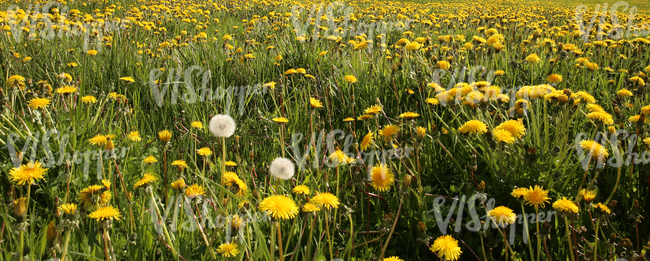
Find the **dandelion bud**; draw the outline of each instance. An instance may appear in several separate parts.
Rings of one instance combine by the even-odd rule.
[[[57,230],[53,219],[48,225],[46,233],[46,239],[48,248],[49,247],[53,247],[55,239],[56,239],[57,235]]]
[[[111,151],[115,148],[114,147],[113,143],[110,137],[107,137],[107,142],[105,146],[105,150]]]
[[[13,202],[14,204],[14,211],[13,213],[18,222],[22,222],[23,221],[27,211],[27,205],[26,207],[27,199],[24,197],[17,199]]]
[[[422,140],[424,137],[426,133],[426,128],[422,127],[417,127],[417,136],[418,140]]]
[[[479,193],[483,193],[485,189],[485,185],[486,186],[484,181],[481,181],[478,186],[478,189]]]
[[[422,222],[418,222],[417,227],[419,231],[426,231],[427,229],[426,230],[426,225]]]
[[[633,206],[636,210],[637,209],[639,208],[639,204],[638,200],[634,200]]]
[[[408,187],[409,186],[410,186],[412,180],[412,176],[410,175],[405,175],[404,177],[403,184]]]

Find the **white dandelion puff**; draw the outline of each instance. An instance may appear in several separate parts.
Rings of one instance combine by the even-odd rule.
[[[270,167],[270,171],[271,175],[277,178],[284,180],[288,180],[292,178],[294,174],[295,170],[295,167],[291,160],[290,160],[286,158],[279,157],[274,160],[271,163]]]
[[[209,129],[212,134],[217,137],[228,137],[232,136],[236,128],[236,124],[233,118],[228,115],[223,114],[219,114],[214,116],[209,123]]]

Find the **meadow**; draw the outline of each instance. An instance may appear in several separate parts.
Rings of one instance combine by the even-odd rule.
[[[0,0],[0,72],[4,80],[0,89],[0,191],[4,200],[0,210],[0,260],[421,260],[645,260],[650,246],[650,227],[646,219],[650,208],[650,96],[647,91],[650,71],[650,6],[647,1],[608,2],[603,0],[539,1],[404,1],[166,0],[84,1]]]

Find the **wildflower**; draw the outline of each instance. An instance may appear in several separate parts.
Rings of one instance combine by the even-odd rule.
[[[319,108],[323,107],[321,102],[318,100],[314,98],[310,97],[310,104],[312,108]]]
[[[373,134],[374,133],[370,132],[366,135],[365,135],[363,139],[362,138],[361,147],[360,145],[362,151],[365,151],[370,145],[374,144]]]
[[[26,89],[25,88],[25,78],[19,75],[12,75],[7,79],[6,84],[9,88],[18,88],[22,90]]]
[[[398,117],[401,118],[411,119],[421,116],[417,113],[411,112],[405,112],[407,113],[403,113]]]
[[[499,225],[499,226],[504,227],[513,223],[516,221],[516,214],[514,214],[513,210],[507,207],[503,206],[499,206],[489,211],[487,214],[491,219]]]
[[[206,147],[204,147],[200,149],[197,152],[197,154],[201,156],[208,157],[212,155],[213,153],[210,148]]]
[[[83,96],[81,99],[81,101],[85,104],[93,104],[97,102],[97,101],[96,97],[95,97],[91,95],[86,95],[88,96]]]
[[[386,191],[390,189],[394,182],[394,175],[390,169],[384,164],[380,164],[380,165],[373,167],[371,173],[371,179],[372,183],[371,184],[376,190],[381,191]]]
[[[185,189],[185,194],[188,198],[193,199],[199,196],[205,196],[205,188],[197,184],[195,184],[190,186]]]
[[[35,99],[31,99],[28,103],[28,106],[33,109],[40,109],[47,108],[51,101],[50,99],[44,98],[33,98]]]
[[[534,186],[536,187],[530,187],[527,192],[524,196],[524,200],[525,200],[527,205],[528,205],[534,206],[536,209],[540,207],[538,206],[545,207],[545,203],[549,203],[550,198],[546,196],[548,195],[549,191],[545,190],[541,187],[537,185]]]
[[[342,151],[337,149],[336,151],[331,154],[330,154],[329,158],[332,162],[333,163],[337,165],[343,165],[348,162],[348,158],[347,154]]]
[[[267,198],[260,202],[259,207],[260,211],[265,211],[269,213],[273,218],[277,219],[281,219],[285,220],[294,218],[297,214],[299,210],[294,201],[286,196],[279,195],[275,195]]]
[[[586,115],[587,118],[593,120],[598,121],[605,125],[610,125],[614,124],[613,117],[612,115],[608,113],[603,111],[603,112],[598,111],[596,112],[592,112]]]
[[[553,203],[553,208],[560,211],[560,212],[578,214],[579,210],[578,206],[573,202],[565,198],[562,198]]]
[[[85,188],[79,193],[79,197],[78,199],[80,203],[85,209],[89,209],[96,206],[103,206],[109,203],[111,198],[111,194],[107,186],[97,185],[92,185],[86,188]]]
[[[512,193],[510,194],[514,197],[518,199],[520,199],[524,198],[527,193],[528,193],[528,189],[524,187],[520,188],[517,188],[513,189]]]
[[[57,88],[56,91],[57,93],[62,94],[72,94],[77,92],[78,90],[78,88],[74,86],[62,86],[64,87]]]
[[[152,164],[158,162],[156,158],[152,156],[150,156],[146,157],[143,161],[143,163],[148,164]]]
[[[305,203],[302,208],[303,212],[315,212],[320,211],[321,208],[316,205],[312,203]]]
[[[550,83],[557,83],[562,82],[563,78],[561,75],[556,74],[552,74],[547,77],[547,81]]]
[[[191,127],[197,129],[201,129],[203,128],[203,124],[199,121],[194,121],[191,123]]]
[[[448,61],[444,61],[444,60],[442,61],[438,61],[436,64],[436,68],[444,70],[446,70],[450,68],[450,63]]]
[[[267,87],[271,89],[274,89],[276,84],[275,82],[268,82],[270,83],[266,83],[262,85],[263,88],[267,88]]]
[[[381,130],[379,130],[379,135],[384,136],[388,141],[392,140],[392,136],[397,133],[398,133],[400,129],[399,126],[393,125],[387,125]]]
[[[594,209],[595,209],[600,213],[598,214],[605,215],[609,215],[611,214],[611,210],[607,206],[602,204],[603,203],[599,203],[595,205],[594,204]]]
[[[542,60],[541,59],[537,54],[532,54],[528,56],[524,59],[529,63],[538,63]]]
[[[120,220],[121,216],[119,210],[118,210],[112,206],[107,206],[98,209],[88,215],[88,217],[101,221],[108,219],[112,220],[113,219]]]
[[[301,195],[310,195],[310,190],[308,186],[304,185],[299,185],[295,187],[292,190],[293,193]]]
[[[439,104],[439,100],[436,98],[428,98],[424,101],[427,103],[433,105],[437,105]]]
[[[175,166],[179,168],[179,170],[182,170],[184,168],[188,168],[188,167],[187,163],[183,160],[176,160],[171,163],[172,166]]]
[[[329,210],[330,208],[334,208],[336,209],[340,203],[338,198],[334,195],[330,193],[321,193],[311,198],[311,203],[313,203],[320,207],[324,207]]]
[[[127,138],[133,142],[139,142],[143,139],[140,136],[138,131],[131,131],[127,136]]]
[[[87,51],[87,54],[91,56],[94,56],[98,54],[98,51],[96,50],[91,50]]]
[[[522,122],[515,120],[509,120],[502,123],[495,128],[495,132],[497,130],[505,130],[509,132],[515,139],[520,139],[524,134],[525,136],[525,127],[522,123]]]
[[[157,180],[157,178],[152,175],[147,173],[148,174],[144,174],[144,177],[135,183],[134,188],[135,189],[142,187],[145,187],[150,184]]]
[[[579,193],[579,196],[583,198],[582,199],[586,201],[586,202],[590,202],[595,199],[596,196],[596,192],[592,190],[581,189]]]
[[[271,119],[275,122],[282,123],[287,123],[290,121],[286,118],[282,117],[277,117],[279,118],[275,118]]]
[[[423,127],[419,126],[416,129],[416,135],[419,140],[423,139],[426,133],[427,129]]]
[[[271,162],[270,167],[270,171],[271,175],[277,178],[284,180],[288,180],[292,178],[294,174],[295,170],[295,167],[291,160],[290,160],[286,158],[278,157]]]
[[[159,139],[164,143],[169,142],[172,136],[172,133],[170,131],[166,130],[163,130],[158,133],[158,135]]]
[[[633,93],[630,91],[624,88],[616,92],[617,95],[622,98],[633,96]]]
[[[130,77],[122,77],[120,78],[119,79],[119,80],[123,80],[122,81],[134,83],[135,82],[134,78]]]
[[[417,42],[412,42],[408,44],[405,47],[405,49],[408,51],[412,51],[417,50],[422,46]]]
[[[238,166],[237,165],[235,162],[231,161],[226,161],[225,164],[225,166],[230,167]]]
[[[225,243],[218,246],[217,251],[219,253],[223,256],[227,258],[230,257],[234,257],[238,255],[239,253],[239,249],[238,251],[237,246],[235,243],[231,242],[232,243]]]
[[[375,105],[370,107],[365,110],[364,111],[365,114],[376,114],[382,111],[382,107],[379,105]]]
[[[462,252],[458,245],[458,241],[450,235],[444,235],[437,238],[434,243],[430,249],[433,252],[438,252],[438,256],[442,257],[445,260],[454,261],[459,259]]]
[[[494,130],[494,132],[492,134],[495,140],[496,141],[502,143],[506,143],[510,144],[514,143],[515,139],[510,132],[507,131],[502,129],[498,129],[500,130]]]
[[[72,203],[65,203],[67,204],[60,205],[59,208],[62,211],[66,214],[71,216],[74,215],[77,210],[77,205]]]
[[[234,132],[236,128],[236,124],[233,118],[227,115],[223,114],[219,114],[214,116],[209,123],[209,128],[212,134],[217,137],[231,137]]]
[[[482,134],[486,132],[487,132],[487,125],[477,120],[470,120],[463,125],[457,130],[460,132],[466,134]]]
[[[607,149],[597,142],[588,140],[583,140],[583,141],[579,143],[583,150],[587,150],[590,152],[588,153],[593,153],[592,156],[593,159],[597,159],[602,160],[610,155],[609,154],[607,150]]]
[[[171,187],[177,190],[180,190],[185,188],[186,186],[186,184],[183,178],[181,178],[171,183]]]
[[[358,82],[357,78],[355,76],[351,75],[348,75],[344,77],[344,81],[350,83],[354,83]]]
[[[392,257],[385,258],[381,261],[405,261],[396,256],[390,256]]]
[[[9,173],[9,180],[15,183],[20,186],[25,185],[29,185],[33,184],[36,180],[43,179],[48,169],[42,167],[41,163],[37,161],[35,162],[31,162],[27,164],[24,164],[17,168],[12,168]]]

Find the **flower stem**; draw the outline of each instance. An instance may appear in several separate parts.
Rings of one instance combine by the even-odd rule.
[[[71,235],[71,229],[67,229],[64,236],[64,241],[63,248],[62,252],[61,261],[65,261],[67,259],[65,259],[67,255],[67,251]]]
[[[571,261],[575,261],[575,259],[573,251],[573,247],[569,229],[569,225],[568,221],[566,217],[564,217],[565,225],[566,225],[565,228],[568,242],[569,246],[569,249]]]
[[[284,261],[283,249],[282,242],[281,225],[279,221],[277,223],[277,232],[279,252],[280,257],[280,261]]]
[[[529,233],[528,223],[527,221],[524,205],[522,201],[521,206],[522,210],[522,214],[525,220],[524,223],[524,227],[528,243],[529,250],[530,252],[531,260],[534,260],[534,255],[530,238]]]

